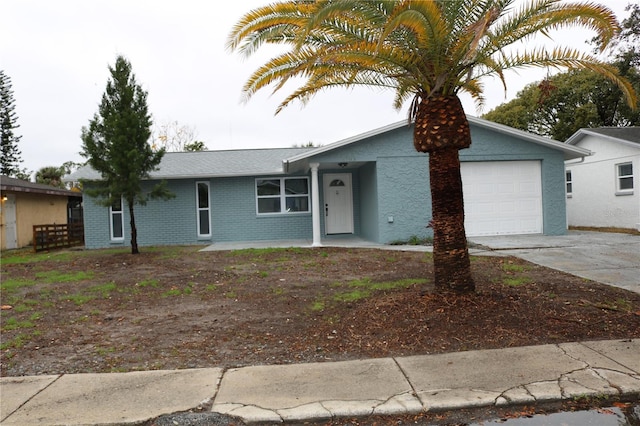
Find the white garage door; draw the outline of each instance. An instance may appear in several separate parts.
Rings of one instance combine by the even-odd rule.
[[[494,162],[465,162],[461,163],[465,208],[465,225],[467,236],[473,236],[512,234],[523,234],[542,233],[543,226],[542,213],[541,168],[539,161],[498,161]]]

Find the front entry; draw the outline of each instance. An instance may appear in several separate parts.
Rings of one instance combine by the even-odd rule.
[[[352,193],[351,174],[347,173],[341,173],[339,174],[324,174],[323,179],[324,196],[325,230],[326,234],[352,234],[354,230],[353,217],[353,204]]]

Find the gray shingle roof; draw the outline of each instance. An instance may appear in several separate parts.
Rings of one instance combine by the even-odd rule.
[[[158,170],[150,173],[151,178],[158,179],[200,178],[264,175],[277,174],[283,174],[283,159],[300,154],[314,148],[272,148],[270,149],[257,149],[214,151],[188,152],[169,152],[164,155]],[[69,181],[88,180],[100,180],[100,174],[87,165],[73,173],[65,179]]]
[[[599,128],[594,128],[588,129],[588,131],[599,134],[631,142],[640,143],[640,127],[603,127]]]

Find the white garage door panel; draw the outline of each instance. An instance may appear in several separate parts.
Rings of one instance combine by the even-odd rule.
[[[461,168],[464,191],[465,211],[466,216],[465,225],[466,231],[468,236],[542,233],[542,207],[541,174],[540,161],[506,161],[504,162],[462,162]]]

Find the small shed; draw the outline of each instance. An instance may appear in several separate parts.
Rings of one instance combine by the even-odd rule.
[[[8,177],[0,175],[0,197],[1,203],[0,212],[1,250],[25,247],[33,244],[33,225],[78,223],[82,221],[82,193],[75,190],[68,190]]]

